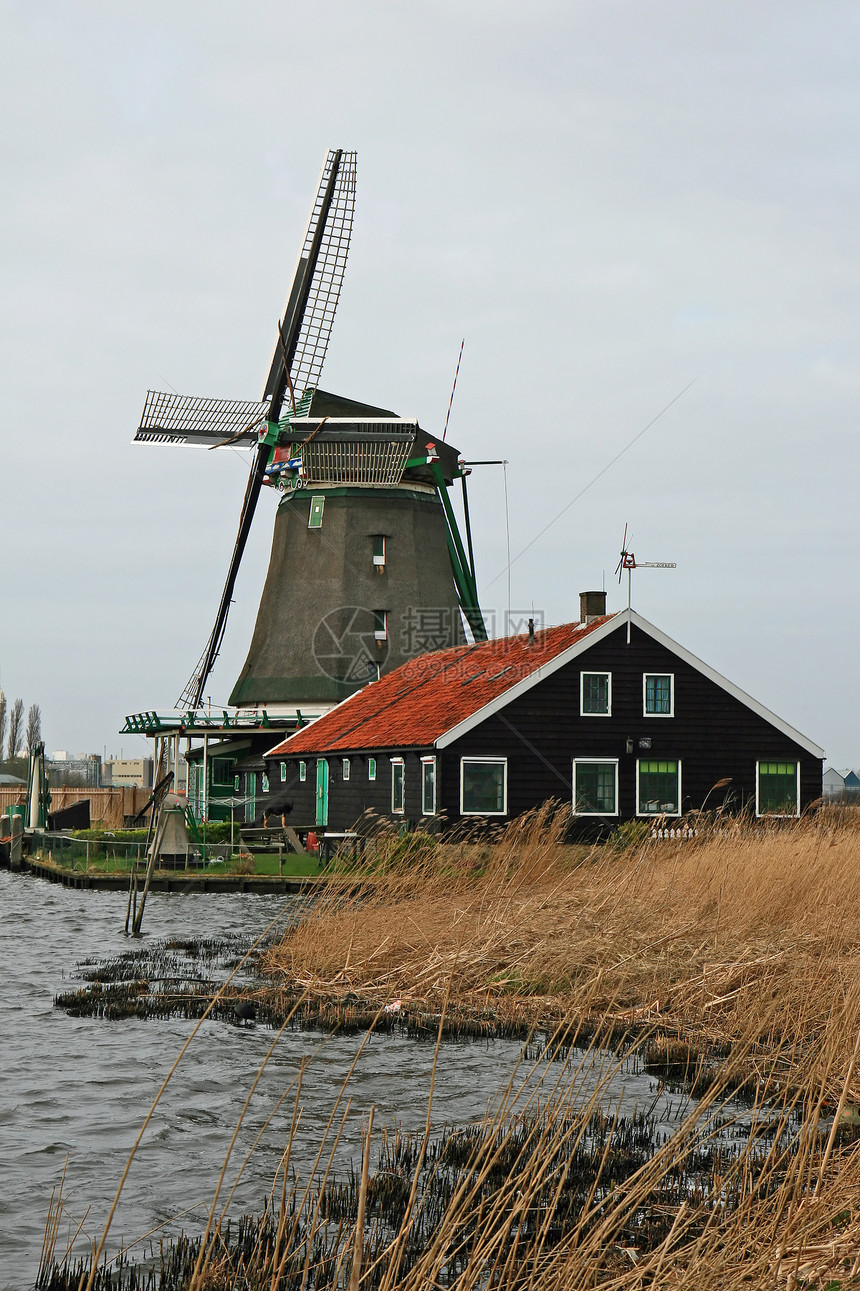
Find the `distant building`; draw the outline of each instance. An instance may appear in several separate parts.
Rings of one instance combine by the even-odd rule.
[[[860,776],[853,770],[848,767],[840,770],[828,766],[823,773],[823,794],[828,800],[857,802],[860,798]]]
[[[834,768],[828,767],[823,774],[823,796],[829,799],[833,799],[840,798],[844,792],[845,788],[845,779],[844,774]]]
[[[53,783],[58,784],[76,783],[98,788],[101,783],[102,761],[98,754],[87,755],[82,753],[71,755],[63,750],[56,750],[48,763],[48,771]]]
[[[102,781],[104,785],[118,786],[122,785],[133,786],[150,789],[153,785],[153,759],[148,756],[138,758],[120,758],[108,759],[103,765],[103,774]]]

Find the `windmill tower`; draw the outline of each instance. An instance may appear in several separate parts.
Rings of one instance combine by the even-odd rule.
[[[247,659],[229,700],[239,707],[315,716],[414,654],[463,641],[462,615],[476,640],[487,638],[476,592],[465,483],[468,471],[454,447],[425,433],[416,420],[403,419],[386,410],[323,392],[318,385],[344,273],[354,211],[356,154],[333,149],[324,164],[261,401],[201,399],[149,391],[135,440],[145,442],[195,444],[211,447],[256,445],[238,530],[215,623],[203,655],[179,699],[178,708],[197,709],[221,645],[238,570],[258,500],[264,485],[280,493],[269,568]],[[448,494],[456,478],[462,482],[468,536],[463,544]]]

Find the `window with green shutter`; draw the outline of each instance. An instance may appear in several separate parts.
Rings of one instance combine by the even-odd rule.
[[[573,791],[574,811],[575,815],[617,815],[618,761],[614,760],[601,761],[594,759],[576,759],[573,764]]]
[[[422,815],[434,815],[436,811],[436,757],[426,757],[421,759],[422,779]]]
[[[760,761],[757,765],[757,815],[799,816],[799,766],[797,762],[769,761]]]
[[[322,528],[325,497],[322,495],[310,497],[310,503],[308,525],[308,529],[318,529]]]
[[[672,674],[643,674],[644,700],[644,715],[649,716],[673,716],[673,685],[674,679]]]
[[[402,758],[393,758],[391,762],[392,782],[392,813],[403,814],[405,807],[405,773],[404,762]]]
[[[502,758],[461,758],[461,815],[505,815],[507,810],[507,760]]]
[[[640,759],[637,763],[637,815],[681,815],[680,801],[681,787],[680,764],[677,760],[653,759]]]
[[[582,672],[581,677],[581,715],[611,716],[611,674],[607,672],[598,672],[590,673]]]

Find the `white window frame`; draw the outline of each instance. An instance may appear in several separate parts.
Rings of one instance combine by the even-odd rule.
[[[266,772],[263,772],[261,778],[262,793],[265,794],[269,793],[270,789],[269,778]]]
[[[381,539],[382,551],[379,555],[372,551],[372,562],[374,566],[380,569],[385,568],[387,557],[387,539],[386,535],[376,534],[372,536],[372,548],[376,543],[377,539]]]
[[[280,778],[282,783],[286,782],[287,778],[287,764],[284,760],[280,764]]]
[[[388,610],[379,608],[372,611],[374,618],[374,639],[378,642],[388,641]],[[380,616],[382,624],[381,628],[376,626]]]
[[[298,764],[299,782],[305,782],[307,778],[307,762],[301,759]]]
[[[349,758],[342,758],[342,778],[344,782],[349,781],[350,777],[351,766]]]
[[[427,816],[435,816],[437,808],[437,760],[435,756],[425,756],[421,758],[421,766],[422,770],[421,779],[421,803],[422,815]],[[432,766],[433,772],[433,795],[432,808],[428,811],[425,805],[425,767]]]
[[[799,759],[791,758],[778,758],[768,757],[756,761],[756,817],[764,819],[795,819],[800,817],[800,775],[801,767]],[[762,813],[760,809],[760,768],[761,762],[769,763],[783,761],[787,762],[794,761],[796,766],[796,783],[795,787],[796,797],[796,809],[794,813],[774,813],[770,812]]]
[[[586,717],[595,717],[599,718],[612,717],[612,671],[594,669],[580,671],[580,715]],[[584,682],[585,676],[599,676],[607,678],[607,711],[603,713],[586,712],[584,708]]]
[[[401,757],[394,757],[390,759],[391,765],[391,808],[392,814],[397,814],[401,815],[405,814],[405,760]],[[395,806],[395,769],[399,766],[401,770],[401,803],[400,807]]]
[[[460,760],[460,814],[464,816],[504,816],[508,814],[508,757],[476,756],[462,756]],[[465,767],[466,763],[482,763],[503,764],[503,809],[499,811],[476,811],[466,810],[464,806],[464,781]]]
[[[636,759],[636,783],[635,787],[636,797],[635,801],[636,809],[636,816],[641,819],[654,819],[660,816],[673,817],[680,817],[682,813],[682,759],[674,757],[657,757],[653,756]],[[659,811],[654,813],[640,811],[640,761],[662,761],[677,761],[677,810],[670,812]]]
[[[377,776],[377,759],[373,756],[368,756],[368,781],[375,781]]]
[[[575,757],[572,761],[572,814],[579,818],[615,816],[619,815],[619,762],[618,758],[590,756],[586,757]],[[590,764],[613,765],[615,769],[615,783],[614,787],[615,809],[611,811],[578,811],[576,805],[577,800],[576,777],[577,766],[581,764]]]
[[[663,672],[645,672],[643,676],[643,688],[642,692],[643,716],[650,719],[662,719],[674,717],[675,685],[675,674]],[[670,681],[670,709],[668,713],[648,712],[647,707],[647,681],[648,677],[668,677]]]

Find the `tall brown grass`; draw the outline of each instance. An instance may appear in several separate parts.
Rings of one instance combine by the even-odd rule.
[[[698,837],[681,841],[634,838],[628,847],[563,848],[564,817],[550,807],[505,832],[491,848],[478,841],[432,846],[419,839],[342,876],[265,960],[277,995],[370,1001],[378,1019],[386,1005],[437,1011],[437,1052],[450,1009],[546,1025],[550,1033],[537,1096],[515,1071],[494,1115],[476,1133],[468,1161],[449,1191],[442,1221],[414,1246],[428,1190],[431,1088],[425,1134],[400,1182],[407,1201],[394,1231],[384,1232],[376,1215],[363,1232],[374,1189],[391,1188],[389,1165],[372,1166],[372,1115],[363,1138],[360,1179],[351,1209],[332,1221],[324,1193],[348,1110],[349,1082],[338,1093],[314,1166],[303,1182],[289,1179],[291,1142],[287,1143],[265,1219],[231,1246],[213,1206],[205,1236],[170,1284],[191,1291],[242,1286],[262,1291],[325,1286],[411,1291],[437,1286],[533,1291],[702,1287],[733,1291],[812,1286],[836,1291],[860,1277],[860,1152],[841,1130],[845,1114],[860,1102],[860,975],[860,836],[852,816],[824,812],[788,827],[700,819]],[[594,1044],[625,1026],[630,1044],[644,1052],[657,1041],[719,1052],[721,1061],[685,1124],[627,1175],[615,1179],[611,1138],[575,1211],[559,1209],[589,1123],[607,1091],[582,1079],[575,1060],[552,1062],[553,1041],[592,1035]],[[722,1162],[703,1186],[676,1186],[714,1132],[709,1119],[741,1082],[753,1102],[747,1147]]]
[[[331,884],[326,895],[268,957],[265,966],[277,983],[331,998],[353,994],[377,1004],[400,1000],[403,1006],[436,1007],[447,988],[456,1007],[544,1024],[576,1013],[593,1019],[645,1020],[695,1037],[728,1043],[755,1028],[762,1043],[780,1047],[800,1028],[808,1051],[830,1016],[847,1008],[860,966],[860,826],[855,815],[838,809],[786,825],[712,818],[700,820],[697,838],[678,840],[635,839],[628,847],[571,848],[560,845],[566,814],[549,806],[506,830],[492,848],[478,843],[427,847],[420,837],[386,867],[352,871]],[[854,1045],[853,1021],[845,1020],[845,1059]]]

